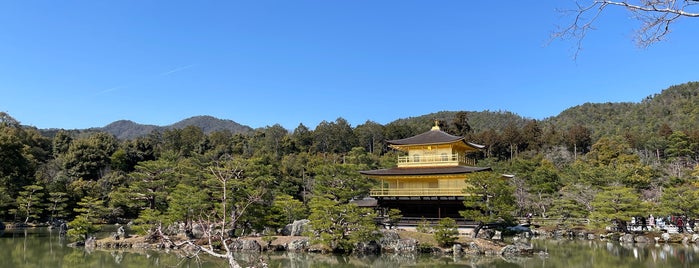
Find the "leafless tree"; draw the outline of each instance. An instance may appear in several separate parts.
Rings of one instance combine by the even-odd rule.
[[[222,162],[217,162],[208,169],[219,184],[221,193],[220,208],[219,212],[213,212],[199,219],[199,224],[202,228],[204,233],[203,237],[208,239],[208,243],[201,245],[196,245],[193,240],[188,240],[177,242],[173,242],[157,228],[156,232],[165,240],[175,246],[179,247],[187,245],[190,250],[188,258],[197,258],[199,253],[203,252],[214,257],[226,259],[230,268],[236,268],[241,267],[238,263],[233,255],[233,251],[229,246],[234,239],[229,233],[226,228],[236,229],[238,222],[252,204],[261,202],[263,196],[265,191],[263,185],[258,185],[258,187],[249,191],[236,191],[231,189],[234,184],[238,185],[248,178],[244,174],[243,169],[239,162],[230,159]],[[229,207],[231,195],[238,195],[240,200]],[[219,242],[223,250],[216,250],[214,247],[215,242]]]
[[[592,186],[578,183],[575,183],[566,188],[568,189],[562,192],[563,198],[573,200],[580,204],[584,206],[585,210],[590,211],[594,209],[592,205],[592,201],[599,190],[594,189]]]
[[[637,30],[634,38],[638,46],[644,48],[663,40],[668,36],[671,31],[671,27],[681,18],[686,17],[699,17],[699,0],[619,0],[615,1],[611,0],[575,0],[576,8],[568,10],[560,10],[563,14],[574,17],[572,22],[566,26],[560,28],[552,35],[553,39],[559,39],[574,40],[576,43],[575,57],[581,49],[583,40],[589,31],[594,29],[594,24],[601,15],[610,7],[617,7],[626,8],[641,25]]]

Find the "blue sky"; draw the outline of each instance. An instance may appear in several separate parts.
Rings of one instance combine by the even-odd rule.
[[[633,34],[638,25],[624,10],[609,10],[597,24],[597,30],[588,34],[577,60],[573,60],[574,41],[549,41],[551,33],[571,20],[555,10],[571,8],[574,2],[557,0],[529,1],[382,1],[370,0],[334,1],[321,0],[311,1],[37,1],[0,1],[0,109],[24,124],[44,128],[72,129],[104,126],[116,120],[127,119],[143,124],[168,125],[192,116],[209,115],[257,128],[279,124],[291,130],[301,123],[313,129],[322,120],[331,121],[343,116],[353,127],[370,120],[383,124],[398,119],[441,111],[510,111],[529,118],[542,119],[556,115],[568,108],[588,102],[637,102],[670,86],[697,80],[696,62],[699,62],[697,20],[681,19],[667,40],[646,49],[635,47]]]

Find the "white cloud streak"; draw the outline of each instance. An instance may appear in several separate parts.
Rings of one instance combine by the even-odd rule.
[[[165,72],[161,73],[160,76],[168,76],[173,74],[190,68],[195,66],[195,64],[190,64],[188,65],[187,65],[175,68]]]
[[[169,76],[196,66],[196,64],[188,64],[190,65],[186,65],[174,68],[164,72],[162,72],[156,75],[154,75],[147,79],[144,79],[141,81],[153,79],[157,77],[162,77]],[[108,93],[112,92],[129,87],[129,85],[133,85],[133,83],[129,84],[125,84],[117,86],[112,87],[101,91],[97,94],[99,95]]]

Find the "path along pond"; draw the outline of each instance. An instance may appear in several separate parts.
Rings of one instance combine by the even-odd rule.
[[[247,253],[238,255],[239,262],[244,266],[259,266],[263,261],[269,267],[446,267],[642,267],[699,267],[699,247],[693,243],[687,244],[666,244],[662,243],[636,244],[623,244],[611,241],[569,240],[553,240],[533,239],[531,243],[538,254],[524,257],[478,256],[467,255],[458,257],[427,254],[387,254],[363,256],[281,252]],[[56,231],[51,231],[45,228],[30,228],[26,229],[7,229],[0,237],[0,267],[105,267],[226,267],[226,262],[203,255],[199,258],[185,258],[174,252],[134,250],[96,250],[88,252],[81,248],[67,247],[68,242],[61,238]]]

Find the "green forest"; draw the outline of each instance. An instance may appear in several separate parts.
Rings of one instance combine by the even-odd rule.
[[[371,121],[353,127],[343,118],[322,122],[313,128],[300,124],[290,131],[278,124],[243,132],[225,130],[207,131],[195,126],[158,130],[130,139],[119,139],[107,132],[91,130],[43,130],[24,125],[7,113],[0,113],[0,218],[7,223],[45,223],[61,219],[69,221],[75,226],[91,227],[96,224],[134,222],[133,228],[144,231],[178,222],[190,227],[194,222],[214,218],[222,220],[238,235],[273,232],[297,219],[309,219],[319,242],[335,249],[347,248],[351,243],[373,235],[365,216],[374,213],[357,207],[349,201],[366,197],[374,182],[360,175],[358,171],[394,167],[399,153],[389,148],[385,140],[406,138],[426,131],[438,120],[443,131],[486,146],[477,157],[479,166],[490,166],[496,173],[513,175],[498,193],[505,195],[516,204],[500,212],[519,218],[528,213],[551,219],[586,218],[595,226],[602,227],[614,219],[645,215],[682,215],[693,218],[699,215],[699,82],[690,82],[668,88],[637,103],[587,103],[562,111],[558,116],[537,120],[502,111],[443,111],[417,117],[399,119],[384,125]],[[345,215],[346,222],[333,222],[335,213]],[[89,227],[77,235],[90,233]],[[345,232],[332,231],[345,227]]]

